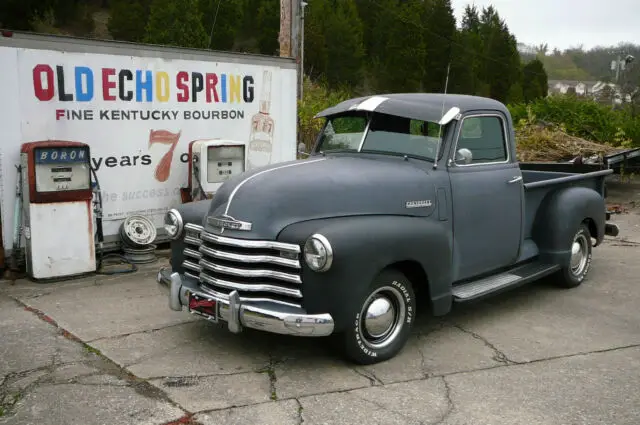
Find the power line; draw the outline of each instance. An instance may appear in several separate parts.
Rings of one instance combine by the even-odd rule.
[[[222,0],[218,0],[218,4],[217,5],[216,10],[213,21],[210,33],[210,37],[208,46],[208,50],[210,48],[212,40],[213,32],[216,22],[219,9],[220,5]]]

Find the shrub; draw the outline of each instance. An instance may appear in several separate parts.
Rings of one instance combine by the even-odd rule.
[[[336,91],[329,90],[323,85],[319,83],[315,83],[305,76],[303,90],[303,99],[298,101],[298,132],[299,142],[304,143],[307,150],[312,148],[318,134],[321,129],[323,123],[323,119],[313,118],[317,113],[325,109],[353,96],[345,90]]]
[[[626,109],[614,110],[608,105],[602,104],[592,100],[578,98],[574,96],[563,96],[555,95],[533,101],[527,105],[523,104],[508,105],[510,112],[515,123],[519,123],[523,119],[528,120],[529,111],[539,120],[561,126],[571,135],[592,141],[624,147],[640,146],[640,118],[632,116]]]

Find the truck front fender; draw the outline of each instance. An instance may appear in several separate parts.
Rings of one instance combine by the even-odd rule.
[[[449,222],[426,218],[398,216],[356,216],[314,220],[296,223],[286,227],[280,234],[277,240],[303,245],[308,237],[315,233],[320,233],[328,239],[333,250],[333,264],[327,272],[315,272],[306,265],[303,253],[301,260],[302,265],[303,305],[308,313],[331,313],[339,330],[343,328],[362,299],[375,276],[384,268],[397,262],[411,262],[420,266],[427,277],[427,282],[414,282],[417,286],[426,283],[429,294],[434,314],[441,315],[449,311],[451,303],[451,264],[452,242]]]
[[[569,187],[555,190],[548,194],[539,206],[532,228],[532,238],[536,242],[542,259],[550,261],[554,264],[562,264],[567,261],[571,253],[571,242],[580,224],[586,220],[593,237],[596,241],[596,245],[600,244],[604,237],[606,217],[606,208],[604,198],[595,190],[583,187]]]

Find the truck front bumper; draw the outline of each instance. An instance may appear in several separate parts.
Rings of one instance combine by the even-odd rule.
[[[218,318],[227,322],[229,331],[239,333],[243,327],[256,329],[274,333],[302,336],[328,336],[334,331],[334,321],[330,314],[302,314],[280,311],[275,308],[265,308],[241,302],[237,291],[232,291],[228,297],[222,298],[201,290],[193,280],[185,279],[178,273],[173,273],[167,268],[161,268],[157,275],[157,282],[165,294],[168,292],[169,306],[172,310],[181,311],[183,306],[187,306],[190,312],[201,315],[198,311],[189,309],[189,299],[191,295],[195,295],[199,298],[215,302],[217,311],[216,317],[204,316],[215,322]]]

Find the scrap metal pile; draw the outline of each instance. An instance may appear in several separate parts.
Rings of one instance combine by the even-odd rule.
[[[557,126],[544,123],[522,125],[516,130],[517,150],[517,157],[520,162],[560,162],[571,161],[577,158],[583,163],[602,164],[604,156],[624,150],[623,148],[616,148],[610,145],[594,142],[570,135],[563,131]]]

